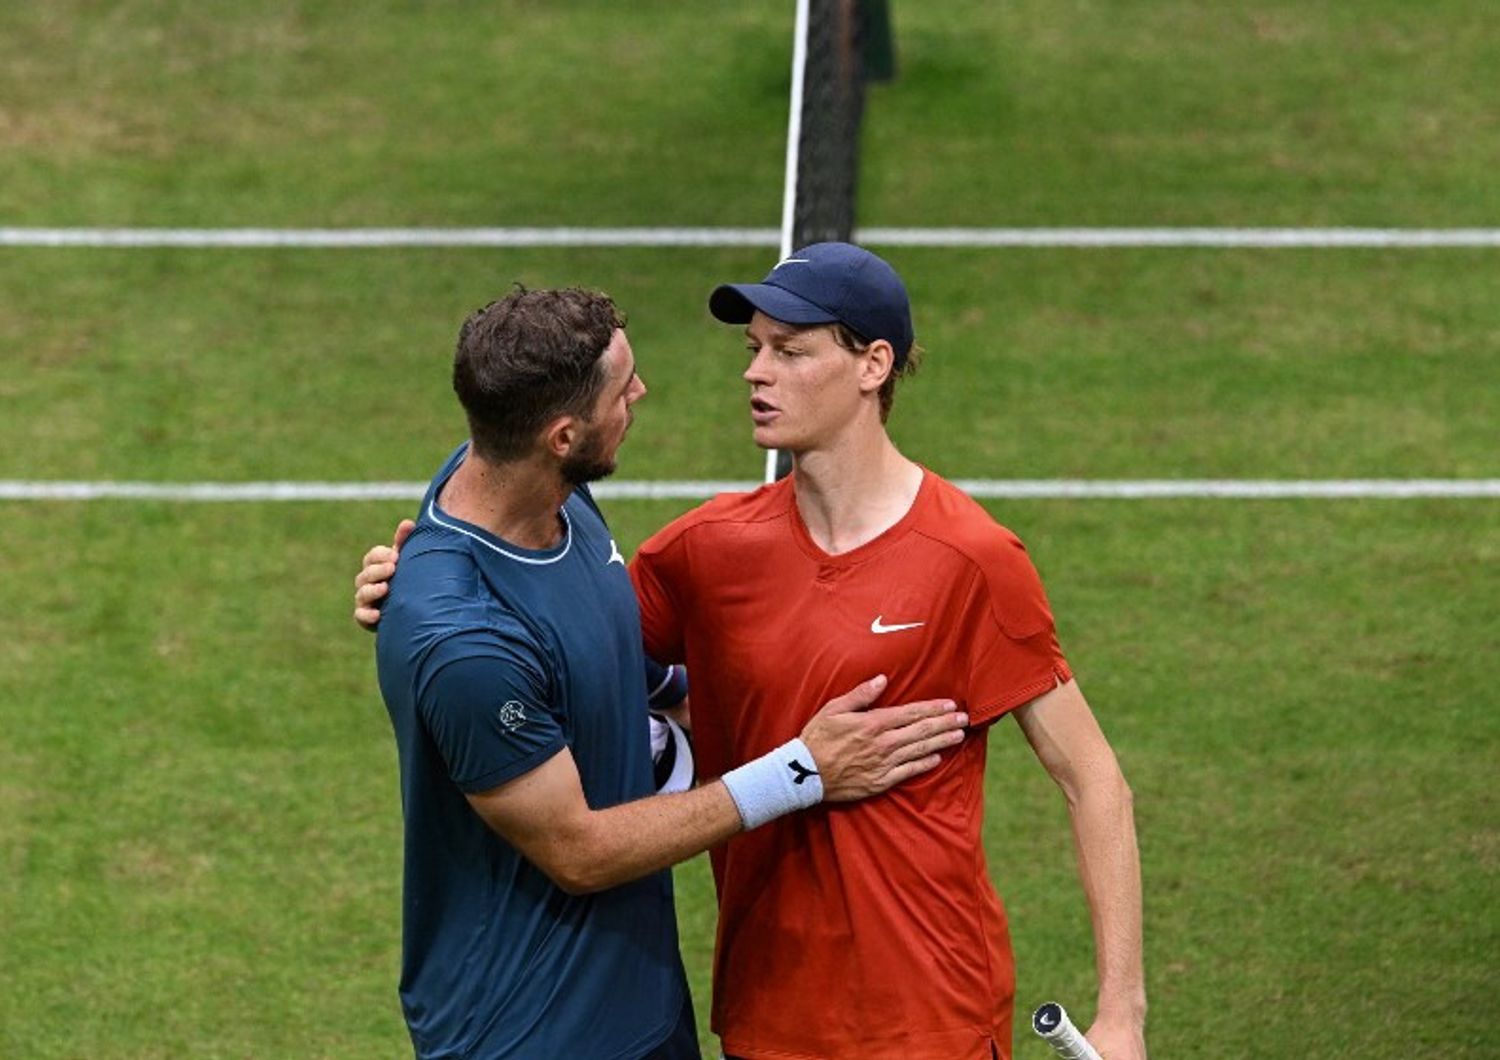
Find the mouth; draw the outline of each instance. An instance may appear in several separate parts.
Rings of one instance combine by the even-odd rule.
[[[780,415],[780,410],[769,402],[762,398],[753,396],[750,403],[752,419],[757,426],[768,424]]]

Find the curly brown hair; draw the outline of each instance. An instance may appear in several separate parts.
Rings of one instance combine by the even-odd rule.
[[[502,462],[526,456],[544,425],[562,414],[590,420],[605,377],[602,356],[616,330],[626,327],[626,318],[608,295],[578,288],[529,290],[518,283],[511,293],[472,313],[461,327],[454,356],[453,387],[465,411],[475,452],[485,459]]]

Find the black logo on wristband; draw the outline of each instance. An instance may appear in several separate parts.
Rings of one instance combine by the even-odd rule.
[[[819,775],[818,771],[813,769],[809,769],[801,764],[799,760],[794,759],[788,762],[788,766],[792,771],[794,775],[794,784],[801,785],[807,778]]]

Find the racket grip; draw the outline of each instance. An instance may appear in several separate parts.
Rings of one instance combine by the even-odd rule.
[[[1032,1017],[1032,1027],[1037,1034],[1050,1044],[1057,1055],[1065,1060],[1101,1060],[1100,1056],[1079,1030],[1072,1023],[1062,1005],[1049,1001],[1037,1008]]]

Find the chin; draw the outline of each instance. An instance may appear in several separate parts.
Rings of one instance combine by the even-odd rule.
[[[752,427],[752,436],[754,444],[760,448],[769,450],[783,448],[784,444],[777,436],[776,432],[771,428]]]

